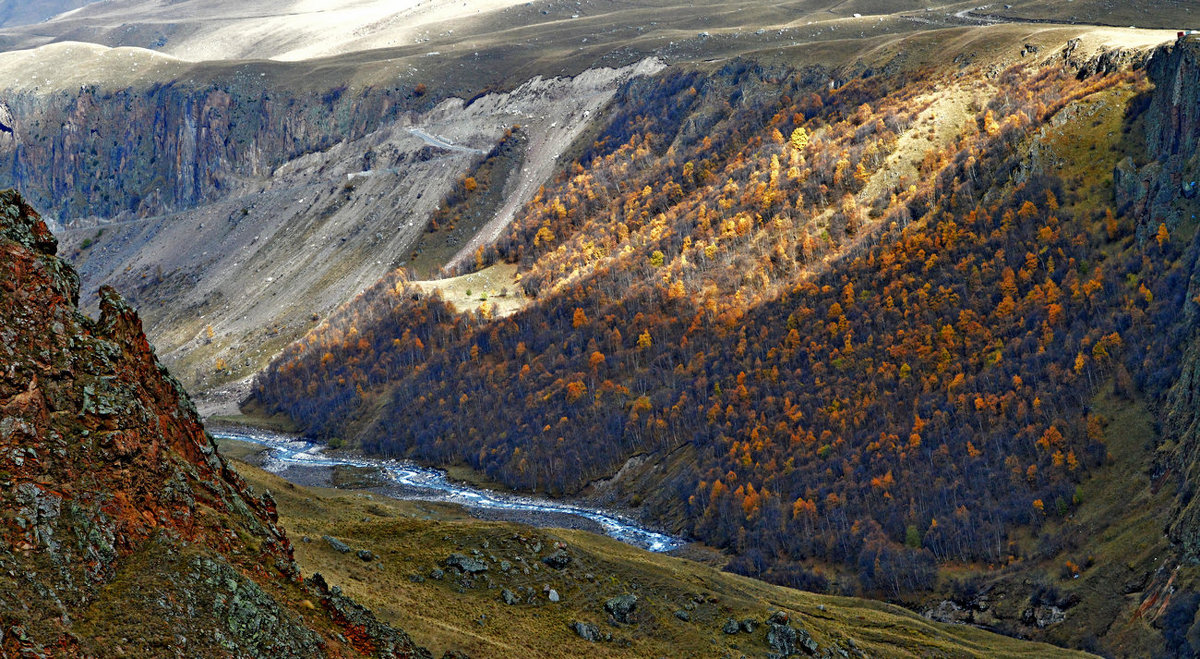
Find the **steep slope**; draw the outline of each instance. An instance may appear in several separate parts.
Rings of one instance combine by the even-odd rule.
[[[1079,28],[998,25],[970,32],[951,9],[926,12],[924,2],[690,3],[656,0],[620,5],[533,3],[398,4],[364,0],[335,7],[273,0],[163,3],[125,0],[93,4],[41,25],[0,30],[0,44],[31,49],[0,53],[0,184],[16,187],[47,214],[89,287],[112,285],[137,304],[166,364],[198,395],[237,386],[330,311],[396,266],[416,266],[423,278],[447,263],[471,265],[478,248],[493,240],[559,166],[571,141],[594,129],[622,81],[677,61],[717,67],[728,58],[748,54],[765,63],[801,61],[839,67],[859,59],[837,75],[853,76],[879,66],[914,68],[941,61],[946,49],[970,61],[985,59],[997,43],[1056,43],[1089,32]],[[436,208],[506,131],[519,123],[523,146],[489,217],[459,224],[455,231],[421,234]],[[1159,34],[1125,32],[1121,38],[1160,39]]]
[[[1125,115],[1147,83],[1142,72],[1125,69],[1094,77],[1113,53],[1088,64],[1070,41],[1036,59],[1001,67],[994,61],[959,67],[948,85],[939,69],[830,83],[822,72],[731,62],[711,76],[700,72],[629,83],[610,122],[584,153],[525,209],[506,236],[480,258],[515,262],[534,307],[500,320],[457,314],[436,296],[413,295],[398,275],[383,281],[284,353],[258,382],[257,399],[271,411],[284,411],[316,435],[357,441],[367,449],[440,463],[464,462],[515,488],[574,493],[620,470],[621,479],[592,486],[596,495],[644,507],[645,515],[736,554],[733,569],[787,583],[832,565],[842,587],[895,597],[935,586],[937,564],[1012,565],[1032,555],[1020,538],[1076,514],[1076,487],[1108,459],[1101,419],[1086,404],[1110,377],[1132,377],[1152,397],[1170,380],[1179,239],[1136,240],[1133,217],[1112,212],[1113,184],[1104,177],[1126,153]]]
[[[71,267],[55,256],[58,243],[38,215],[13,191],[0,193],[0,414],[0,643],[4,656],[358,656],[428,657],[403,634],[376,622],[372,615],[324,584],[319,575],[303,582],[269,493],[257,498],[215,451],[183,389],[156,360],[136,314],[112,288],[100,291],[100,316],[94,321],[78,312],[79,277]]]
[[[1155,59],[1151,72],[1171,94],[1158,96],[1147,111],[1148,151],[1159,166],[1148,166],[1143,170],[1131,203],[1140,197],[1157,201],[1144,206],[1143,222],[1149,233],[1158,222],[1177,229],[1182,222],[1194,228],[1200,204],[1197,200],[1200,160],[1195,148],[1200,136],[1200,42],[1184,39],[1174,50]],[[1187,279],[1186,294],[1181,301],[1182,325],[1187,328],[1186,351],[1181,377],[1171,390],[1165,422],[1167,435],[1175,444],[1163,466],[1176,472],[1183,484],[1178,520],[1172,530],[1172,535],[1181,545],[1188,558],[1200,557],[1200,503],[1194,497],[1196,479],[1200,465],[1200,338],[1195,330],[1200,324],[1200,243],[1194,241],[1182,270]]]
[[[312,322],[390,270],[421,256],[418,243],[429,217],[454,184],[517,124],[522,145],[512,156],[512,184],[497,192],[514,208],[532,197],[549,164],[570,144],[626,78],[658,70],[653,60],[620,69],[596,68],[571,78],[534,78],[505,93],[482,94],[468,102],[394,82],[395,64],[377,66],[372,74],[393,80],[348,88],[344,78],[315,76],[299,87],[293,77],[310,66],[252,64],[208,69],[144,51],[106,49],[85,44],[58,44],[34,52],[0,54],[0,68],[10,74],[1,121],[11,132],[0,133],[0,183],[17,187],[56,220],[76,267],[91,286],[112,285],[138,304],[166,363],[196,392],[256,372],[274,352],[312,327]],[[469,236],[439,237],[451,256]],[[57,73],[65,66],[76,66],[79,80]]]

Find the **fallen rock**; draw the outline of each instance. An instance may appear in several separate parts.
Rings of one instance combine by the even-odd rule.
[[[351,551],[351,547],[338,539],[328,535],[325,535],[321,537],[335,550],[341,553],[348,553]]]
[[[819,646],[804,629],[792,627],[791,625],[768,622],[767,643],[775,652],[767,656],[774,658],[782,659],[800,654],[801,650],[808,655],[815,655],[818,650]]]
[[[362,561],[367,562],[374,560],[375,556],[370,550],[362,549],[364,550],[359,550],[356,554]]]
[[[564,569],[571,563],[571,557],[565,550],[559,549],[542,559],[543,563],[552,568],[559,569]]]
[[[508,605],[513,605],[517,604],[519,600],[515,594],[509,589],[506,588],[501,591],[500,597],[503,602]]]
[[[740,622],[740,627],[741,631],[749,634],[753,634],[755,630],[757,625],[756,621],[750,618],[746,618]]]
[[[580,637],[589,642],[596,642],[602,640],[602,636],[600,630],[595,624],[577,621],[573,623],[572,628]]]
[[[560,597],[558,593],[555,589],[551,589],[547,594],[549,601],[556,603],[560,601]]]
[[[737,620],[730,618],[723,624],[722,630],[725,634],[732,635],[737,634],[740,630],[740,626]]]
[[[444,562],[445,566],[456,568],[465,573],[472,574],[482,573],[487,571],[488,567],[485,562],[477,558],[472,558],[460,553],[452,553]]]
[[[617,622],[627,624],[633,621],[631,617],[636,607],[638,599],[636,595],[630,594],[626,594],[611,598],[605,602],[605,609]]]

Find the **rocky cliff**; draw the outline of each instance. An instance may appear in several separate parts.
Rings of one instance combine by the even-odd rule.
[[[1181,39],[1171,47],[1160,49],[1150,61],[1149,73],[1156,86],[1144,115],[1148,164],[1142,168],[1123,198],[1118,185],[1118,200],[1131,200],[1140,210],[1139,236],[1153,235],[1160,225],[1166,225],[1170,233],[1185,233],[1194,223],[1200,204],[1196,197],[1200,166],[1196,146],[1200,138],[1200,41],[1190,37]],[[1200,335],[1197,331],[1200,321],[1200,239],[1194,238],[1181,259],[1179,325],[1186,344],[1179,348],[1183,356],[1179,378],[1169,391],[1162,416],[1165,444],[1159,468],[1181,476],[1180,506],[1170,531],[1171,539],[1180,545],[1186,558],[1200,558],[1200,500],[1195,498],[1197,479],[1200,475]],[[1123,179],[1120,168],[1116,180]]]
[[[429,656],[402,634],[383,625],[318,577],[302,580],[268,492],[256,497],[216,452],[183,390],[158,362],[135,313],[112,288],[100,291],[100,318],[94,320],[78,313],[79,279],[73,268],[55,256],[58,243],[39,216],[15,192],[0,192],[0,654],[7,656]]]
[[[1114,173],[1117,206],[1121,212],[1131,212],[1139,219],[1138,234],[1142,241],[1154,233],[1160,224],[1165,223],[1172,229],[1194,212],[1200,168],[1200,157],[1196,150],[1196,141],[1200,133],[1200,42],[1193,37],[1179,39],[1173,46],[1159,48],[1147,62],[1148,74],[1157,87],[1145,100],[1143,119],[1147,162],[1139,168],[1131,156],[1119,163]]]
[[[123,218],[143,217],[189,208],[226,197],[263,182],[278,166],[298,156],[327,149],[339,141],[356,139],[399,116],[414,97],[411,90],[396,88],[347,94],[337,87],[321,92],[291,92],[265,87],[260,72],[247,71],[216,84],[162,84],[114,89],[94,85],[51,93],[19,89],[5,92],[0,124],[0,185],[18,188],[34,205],[63,222],[82,217]],[[365,158],[364,170],[372,164]]]

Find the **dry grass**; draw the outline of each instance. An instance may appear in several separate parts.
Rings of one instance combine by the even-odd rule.
[[[762,626],[753,634],[726,635],[720,629],[727,618],[762,620],[771,610],[784,609],[824,647],[834,643],[849,649],[849,640],[873,657],[1061,657],[1082,655],[1049,646],[1015,640],[968,627],[934,624],[904,609],[874,601],[810,594],[720,572],[692,561],[646,552],[602,536],[580,531],[536,529],[516,524],[474,520],[454,506],[392,500],[360,493],[297,487],[244,463],[234,463],[256,489],[270,489],[278,500],[281,519],[296,545],[296,556],[306,574],[316,571],[438,654],[455,647],[481,657],[658,657],[711,657],[725,654],[759,656],[768,651]],[[472,588],[464,588],[448,575],[440,581],[427,576],[450,552],[472,552],[497,558],[488,573],[492,586],[479,579]],[[603,600],[628,591],[640,596],[634,625],[607,625]],[[588,643],[568,628],[576,620],[593,622],[616,638],[612,643]],[[566,542],[573,557],[571,566],[560,572],[539,563],[556,541]],[[327,533],[376,554],[377,561],[363,562],[353,554],[339,554],[320,538]],[[500,588],[531,587],[533,602],[507,606],[500,599]],[[542,595],[545,584],[557,590],[563,601],[552,604]],[[507,575],[497,568],[499,559],[516,565]],[[678,619],[673,612],[690,608],[688,622]],[[221,447],[230,456],[231,441]],[[529,546],[541,542],[540,554]]]

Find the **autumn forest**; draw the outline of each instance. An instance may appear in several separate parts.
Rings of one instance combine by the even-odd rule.
[[[283,412],[314,437],[357,444],[371,453],[468,466],[513,489],[573,495],[640,455],[659,467],[656,484],[625,501],[651,522],[729,552],[731,570],[806,589],[825,590],[839,565],[857,574],[856,590],[891,597],[933,587],[939,564],[1002,566],[1025,558],[1013,535],[1069,515],[1082,503],[1079,484],[1108,460],[1106,418],[1092,404],[1099,393],[1159,402],[1179,374],[1172,352],[1190,330],[1182,315],[1195,254],[1179,236],[1187,226],[1114,201],[1113,169],[1122,158],[1144,161],[1139,122],[1150,84],[1139,69],[1093,75],[1060,65],[1017,64],[1001,71],[971,70],[951,82],[931,72],[876,73],[833,81],[822,68],[780,68],[736,60],[715,71],[671,72],[626,83],[612,112],[499,238],[459,272],[516,263],[527,307],[503,317],[485,301],[477,311],[459,311],[439,295],[417,291],[405,270],[392,272],[285,351],[256,382],[254,397],[268,412]],[[453,192],[436,219],[444,227],[468,217],[503,180],[492,173],[493,154]],[[1043,158],[1071,160],[1058,168],[1035,166],[1028,145],[1037,138]],[[959,101],[931,93],[949,85]],[[1126,105],[1124,113],[1097,113],[1095,109]]]

